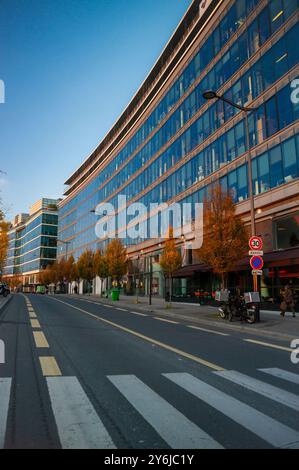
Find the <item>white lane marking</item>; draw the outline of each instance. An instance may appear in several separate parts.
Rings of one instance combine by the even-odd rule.
[[[145,314],[139,312],[133,311],[128,312],[131,313],[135,315],[143,316],[144,317],[148,316],[149,315]]]
[[[114,449],[115,445],[95,410],[76,377],[46,377],[50,398],[57,426],[62,448],[67,449]]]
[[[215,371],[214,373],[222,377],[247,389],[266,397],[283,405],[293,409],[299,412],[299,396],[264,382],[248,376],[237,371],[232,371],[225,370],[223,371]]]
[[[101,304],[104,306],[109,308],[113,308],[114,307],[108,304]]]
[[[127,310],[119,307],[115,307],[116,310],[123,311],[127,312]]]
[[[166,319],[159,317],[154,317],[154,319],[164,322],[174,324],[178,324],[178,322]]]
[[[0,449],[4,447],[7,419],[10,398],[11,382],[11,378],[0,378]]]
[[[291,352],[294,350],[290,348],[270,343],[259,341],[258,340],[244,339],[243,341],[250,343],[251,343],[267,347],[275,349],[282,350],[286,351]]]
[[[276,368],[267,368],[263,369],[257,369],[262,372],[276,377],[293,383],[298,384],[299,384],[299,374],[296,374],[282,369]]]
[[[117,376],[108,376],[108,378],[120,392],[152,427],[154,428],[167,444],[176,449],[195,449],[222,448],[222,446],[206,433],[177,410],[170,404],[147,386],[134,375],[121,375]]]
[[[217,331],[204,328],[191,325],[188,325],[188,328],[192,328],[193,329],[202,331],[215,334],[223,336],[229,336],[229,334],[220,332]]]
[[[232,397],[187,373],[170,373],[163,375],[176,384],[206,403],[238,424],[247,429],[265,441],[276,447],[286,447],[299,448],[299,432],[298,432],[262,413],[248,405]]]

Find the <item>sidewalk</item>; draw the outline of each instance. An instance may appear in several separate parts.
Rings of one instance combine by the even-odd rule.
[[[241,323],[237,320],[231,323],[220,318],[217,307],[211,306],[202,306],[198,304],[192,304],[172,302],[171,308],[166,308],[166,302],[160,298],[152,298],[152,305],[148,305],[148,297],[139,297],[137,304],[136,297],[126,296],[121,296],[119,301],[113,301],[109,298],[104,298],[94,295],[69,295],[70,298],[82,298],[93,301],[140,312],[193,322],[212,327],[218,327],[251,333],[275,337],[286,340],[290,340],[295,338],[299,338],[299,312],[296,318],[292,318],[292,314],[288,311],[283,319],[278,312],[261,310],[261,321],[252,325]]]

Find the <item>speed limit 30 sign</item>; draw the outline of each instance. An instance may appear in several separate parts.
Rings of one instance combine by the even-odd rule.
[[[254,251],[255,250],[262,250],[263,246],[263,242],[261,237],[256,236],[252,236],[249,241],[249,245],[250,249]]]

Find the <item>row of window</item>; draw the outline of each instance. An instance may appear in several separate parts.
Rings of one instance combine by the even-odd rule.
[[[288,139],[259,156],[253,159],[252,163],[253,171],[253,186],[254,194],[256,195],[299,177],[299,135]],[[231,171],[219,180],[223,189],[229,191],[233,198],[234,202],[240,202],[247,199],[249,194],[248,185],[248,180],[247,163]],[[79,234],[71,243],[69,250],[76,250],[75,255],[83,250],[82,246],[90,242],[93,248],[96,246],[102,248],[107,244],[107,240],[95,242],[95,228],[93,226],[84,232]],[[182,203],[192,203],[192,217],[194,217],[194,204],[198,202],[204,202],[205,198],[208,197],[210,185],[206,185],[180,201]],[[122,240],[124,244],[129,245],[137,244],[144,240],[138,238],[134,239],[126,238]],[[182,167],[182,172],[188,173],[190,184],[192,183],[194,168],[189,167],[189,171]],[[176,194],[176,189],[172,187],[174,174],[168,180],[168,190]],[[153,201],[148,201],[148,205],[142,198],[141,202],[145,203],[149,208],[149,202],[157,202],[157,200]],[[168,196],[163,200],[167,201]]]
[[[46,268],[46,267],[54,262],[54,260],[52,259],[42,259],[36,258],[38,259],[29,262],[24,265],[20,266],[14,266],[16,267],[11,266],[5,269],[5,274],[8,275],[12,275],[21,274],[33,271],[39,271]]]
[[[25,245],[21,247],[14,247],[14,246],[8,249],[8,253],[7,260],[9,265],[9,259],[12,258],[22,255],[32,250],[41,246],[50,247],[56,247],[57,241],[56,237],[47,237],[43,236],[41,237],[39,236],[31,242],[30,242]]]
[[[85,212],[102,200],[106,198],[129,179],[139,169],[156,154],[158,150],[166,144],[169,140],[198,110],[203,105],[202,90],[216,87],[210,83],[209,76],[219,79],[221,75],[216,65],[204,80],[205,84],[201,83],[170,118],[167,122],[128,164],[122,169],[121,173],[117,175],[89,199],[84,202],[77,208],[77,212],[68,216],[59,223],[61,227],[66,226]],[[299,33],[299,28],[297,24],[282,38],[226,93],[227,97],[241,104],[256,97],[297,63],[299,59],[299,54],[296,48],[291,47]],[[198,121],[199,143],[210,135],[226,121],[231,118],[235,111],[231,106],[224,105],[220,101],[212,105],[209,109]],[[90,192],[93,182],[80,193],[80,199],[84,200]],[[106,169],[96,178],[97,184],[106,176]],[[240,43],[240,50],[244,46]],[[184,154],[187,149],[182,149]],[[237,40],[234,46],[239,44]],[[247,30],[245,35],[250,34]],[[288,52],[294,50],[295,52]]]
[[[236,158],[245,152],[246,142],[244,122],[242,121],[221,136],[165,180],[143,196],[140,201],[147,205],[152,202],[159,202],[169,200],[178,194],[217,170],[224,164]],[[188,153],[199,144],[202,138],[201,134],[204,117],[200,117],[182,136],[135,179],[121,191],[129,200],[153,183],[161,176],[166,173]],[[299,105],[293,104],[290,98],[292,91],[289,84],[276,95],[261,105],[250,121],[250,134],[252,143],[258,143],[271,136],[275,132],[285,127],[299,118]],[[63,233],[62,237],[65,239],[81,231],[94,223],[94,215],[89,212],[78,220],[75,224],[70,226]],[[117,206],[117,196],[111,199],[111,203]]]

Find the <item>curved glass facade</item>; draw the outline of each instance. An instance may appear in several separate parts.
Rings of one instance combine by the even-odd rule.
[[[299,105],[291,101],[291,83],[299,63],[299,51],[294,45],[299,35],[298,10],[299,0],[271,0],[267,2],[239,0],[228,2],[230,6],[216,28],[208,34],[207,38],[186,66],[185,70],[164,94],[162,99],[124,147],[75,195],[70,194],[61,205],[59,223],[59,238],[70,241],[69,252],[77,256],[86,248],[95,248],[97,244],[95,233],[95,215],[89,212],[101,202],[110,202],[117,207],[118,194],[126,195],[128,201],[138,201],[148,205],[152,202],[166,202],[178,196],[184,201],[184,192],[194,186],[194,193],[188,196],[189,200],[200,201],[205,190],[204,179],[218,172],[235,161],[239,167],[218,178],[225,187],[232,189],[236,202],[244,201],[248,196],[247,168],[241,161],[246,151],[244,118],[240,112],[220,101],[208,104],[202,97],[202,91],[209,89],[217,90],[236,103],[247,105],[256,100],[258,109],[249,116],[250,136],[250,146],[259,152],[259,146],[265,142],[277,149],[273,138],[285,129],[295,125],[299,114]],[[289,182],[298,177],[298,141],[294,138],[285,142],[295,142],[287,147],[281,144],[280,158],[269,153],[268,167],[273,174],[268,182],[264,181],[267,167],[266,157],[255,157],[253,164],[253,187],[256,195]],[[127,244],[138,243],[142,240],[126,240]],[[198,184],[204,187],[198,190]]]

